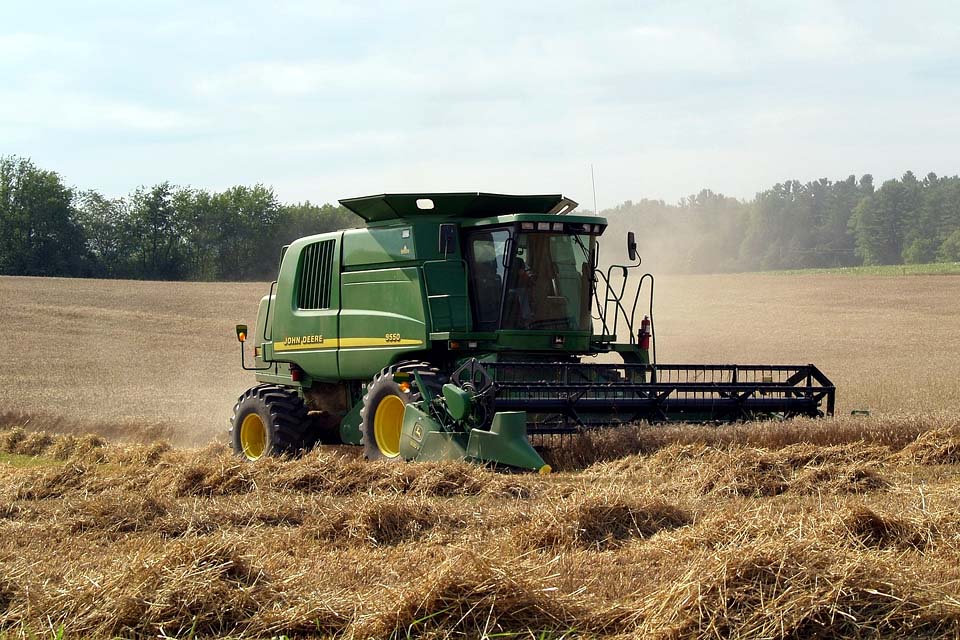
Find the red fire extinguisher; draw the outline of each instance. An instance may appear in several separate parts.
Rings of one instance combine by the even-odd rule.
[[[638,334],[638,339],[640,350],[649,350],[650,346],[651,332],[651,322],[649,316],[645,315],[642,320]]]

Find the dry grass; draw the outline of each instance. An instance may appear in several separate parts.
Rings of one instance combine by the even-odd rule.
[[[610,459],[549,477],[500,474],[465,464],[367,464],[336,449],[318,449],[301,459],[242,464],[221,445],[177,450],[164,444],[126,445],[16,430],[0,431],[0,454],[30,453],[46,464],[31,468],[0,464],[0,632],[16,638],[61,630],[72,636],[273,636],[369,638],[396,637],[660,637],[856,637],[917,635],[955,638],[960,628],[960,469],[943,456],[960,438],[959,420],[930,422],[923,434],[895,438],[889,429],[876,430],[874,439],[851,440],[863,421],[851,419],[837,423],[839,444],[788,443],[798,424],[762,444],[738,442],[740,431],[689,431],[681,443],[668,443],[648,429],[637,429],[625,442],[644,443],[645,452],[605,450]]]

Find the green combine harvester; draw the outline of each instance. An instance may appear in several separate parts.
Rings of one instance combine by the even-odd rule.
[[[252,366],[244,358],[247,326],[237,326],[243,368],[254,371],[259,384],[246,391],[235,405],[230,431],[235,452],[248,459],[301,451],[320,443],[361,444],[368,460],[467,460],[520,469],[550,472],[533,444],[603,426],[639,422],[729,422],[768,418],[833,415],[835,386],[813,365],[682,365],[657,363],[653,318],[653,276],[645,274],[631,284],[629,276],[640,266],[633,232],[627,238],[628,264],[599,269],[598,240],[608,224],[601,216],[571,214],[577,203],[558,195],[503,195],[480,193],[386,194],[339,201],[367,222],[365,227],[304,237],[283,248],[278,277],[259,303]],[[643,318],[636,323],[638,304],[645,308]]]

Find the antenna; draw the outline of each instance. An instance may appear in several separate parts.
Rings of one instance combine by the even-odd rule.
[[[599,211],[597,205],[597,201],[595,180],[594,171],[594,166],[591,162],[591,180],[593,191],[593,197],[594,211],[595,215],[599,215]]]

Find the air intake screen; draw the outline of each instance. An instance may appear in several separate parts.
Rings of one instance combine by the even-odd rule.
[[[309,245],[302,252],[300,262],[300,277],[298,289],[298,309],[326,309],[330,307],[332,280],[332,268],[335,245],[335,240],[327,240]]]

